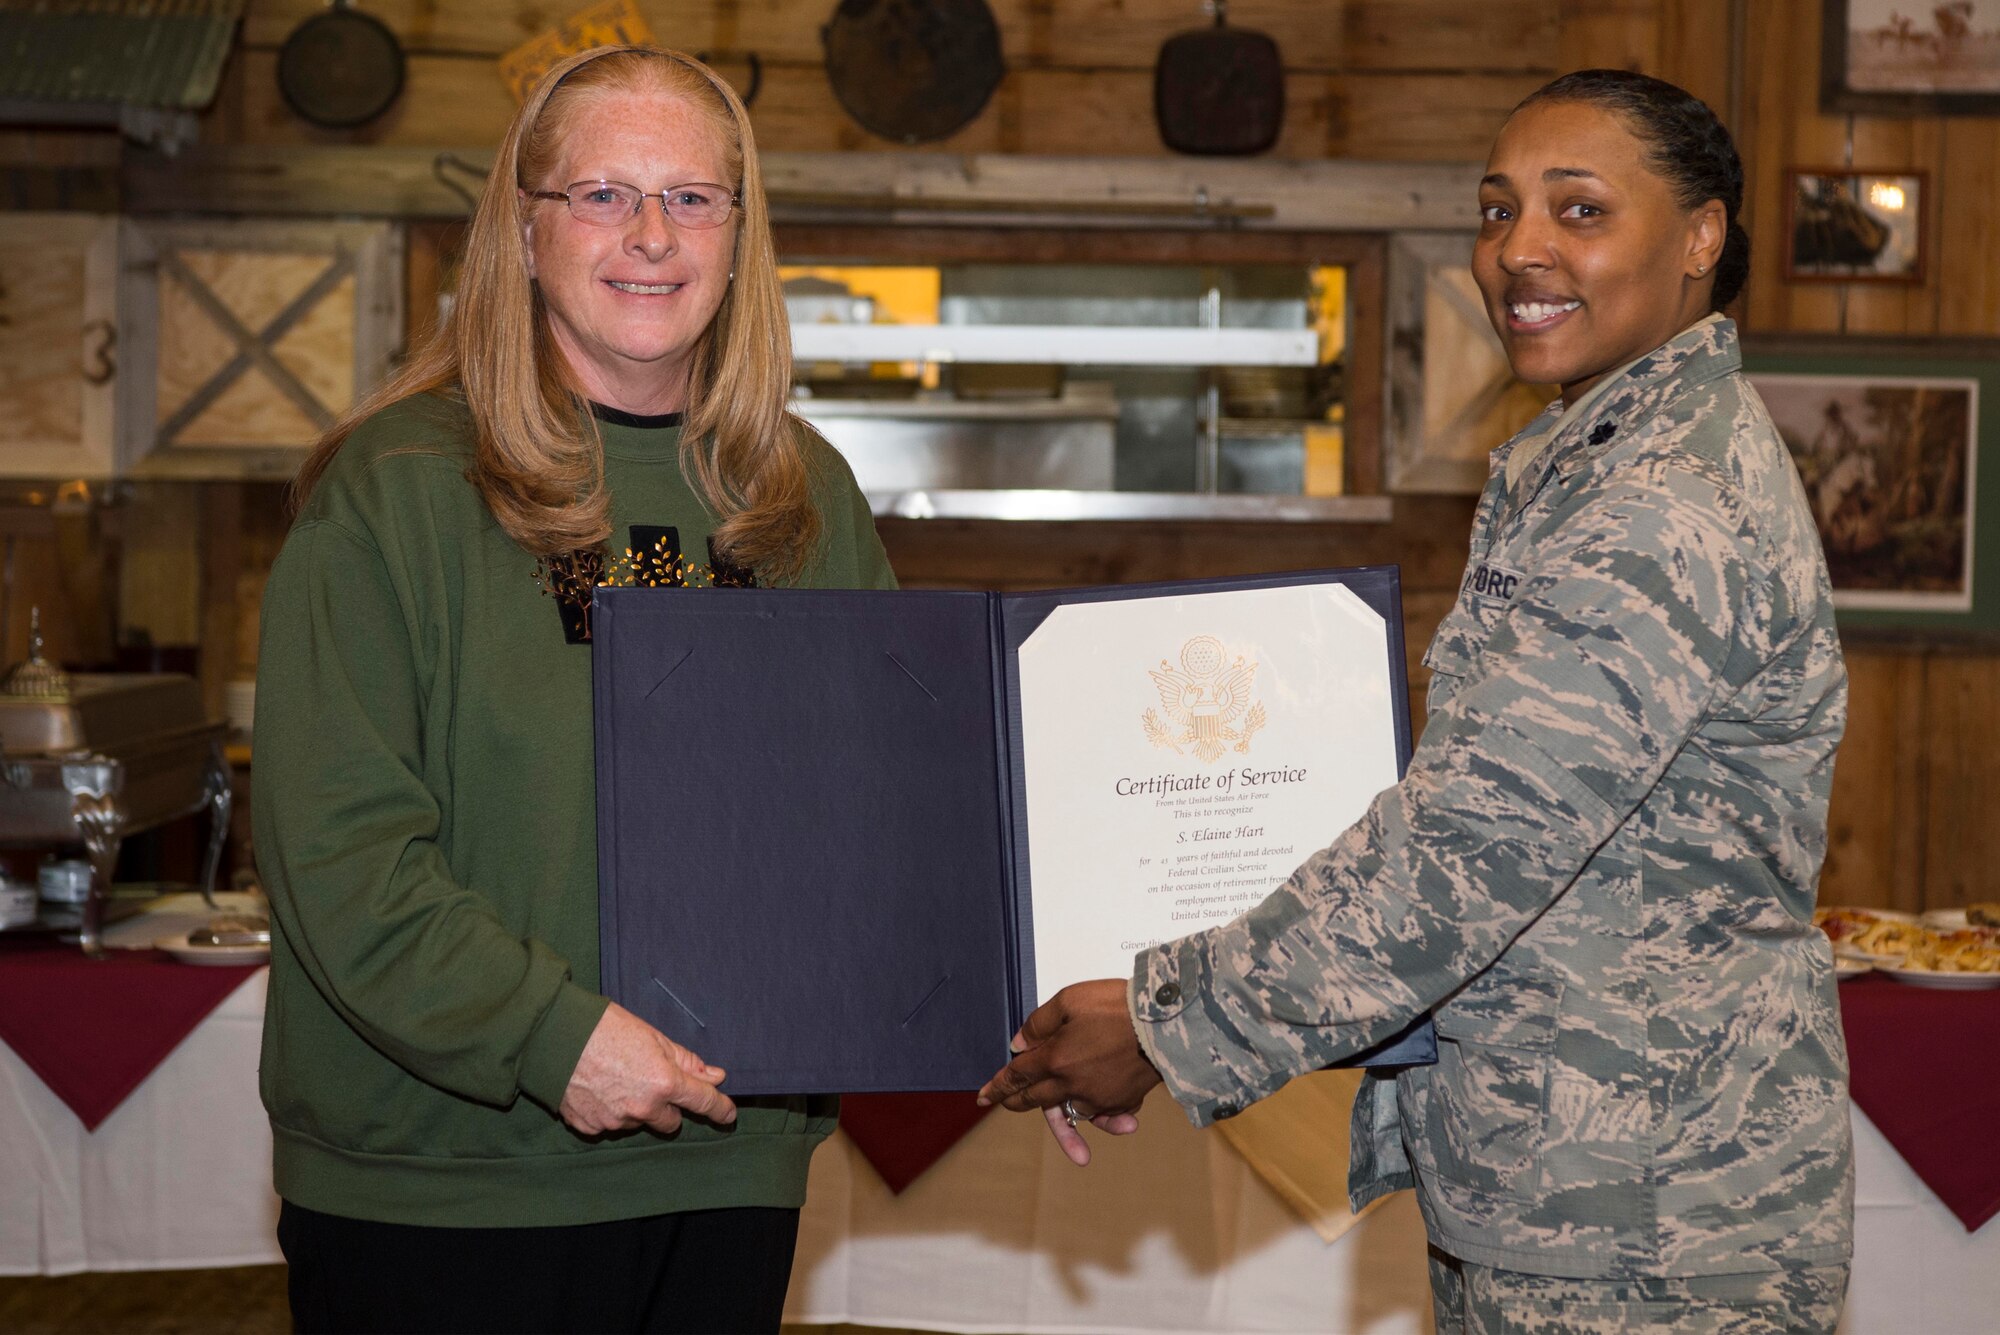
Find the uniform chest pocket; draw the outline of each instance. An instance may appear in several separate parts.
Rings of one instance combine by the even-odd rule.
[[[1489,604],[1469,593],[1464,593],[1439,625],[1421,660],[1431,674],[1427,695],[1427,712],[1434,712],[1443,706],[1465,682],[1476,674],[1481,652],[1488,636],[1504,614],[1505,604]]]
[[[1440,1059],[1431,1072],[1426,1132],[1437,1175],[1461,1186],[1492,1195],[1533,1191],[1539,1183],[1563,984],[1552,979],[1494,971],[1476,981],[1435,1014]]]

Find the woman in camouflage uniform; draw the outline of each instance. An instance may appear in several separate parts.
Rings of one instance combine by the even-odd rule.
[[[1070,1107],[1117,1132],[1159,1080],[1198,1125],[1229,1116],[1295,1076],[1366,1049],[1430,1010],[1439,1034],[1439,1063],[1366,1082],[1356,1106],[1350,1191],[1356,1204],[1414,1185],[1428,1227],[1438,1328],[1449,1331],[1832,1331],[1841,1312],[1851,1251],[1852,1177],[1846,1066],[1829,947],[1811,919],[1847,689],[1824,561],[1808,504],[1779,434],[1741,372],[1734,325],[1718,314],[1747,276],[1740,161],[1727,133],[1703,103],[1669,84],[1622,71],[1589,71],[1558,79],[1518,107],[1496,142],[1482,186],[1474,272],[1517,375],[1562,387],[1561,400],[1494,454],[1460,597],[1428,649],[1430,719],[1405,780],[1242,919],[1144,952],[1133,977],[1070,987],[1028,1020],[1017,1057],[981,1094],[1015,1109]],[[1089,1154],[1063,1117],[1050,1116],[1073,1159]]]

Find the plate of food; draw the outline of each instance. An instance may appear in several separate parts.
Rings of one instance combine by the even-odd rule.
[[[2000,987],[2000,935],[1990,929],[1973,927],[1955,930],[1923,928],[1902,959],[1891,965],[1881,966],[1883,973],[1899,981],[1927,987],[1960,990]]]
[[[1832,942],[1836,955],[1877,965],[1899,963],[1920,940],[1925,930],[1913,914],[1890,910],[1843,907],[1824,907],[1815,911],[1815,922]]]
[[[1988,929],[1969,928],[1955,931],[1925,930],[1905,957],[1908,967],[1944,972],[2000,973],[2000,937]]]

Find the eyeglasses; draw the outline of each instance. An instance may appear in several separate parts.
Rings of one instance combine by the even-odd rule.
[[[721,185],[710,183],[685,183],[651,194],[626,183],[599,180],[571,183],[564,192],[528,191],[531,198],[564,201],[571,215],[579,221],[594,226],[615,227],[625,225],[638,214],[646,198],[659,198],[664,214],[678,227],[705,229],[722,225],[740,201],[734,192]]]

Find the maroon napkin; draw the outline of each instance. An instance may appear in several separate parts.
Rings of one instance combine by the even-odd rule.
[[[842,1097],[840,1123],[843,1130],[894,1193],[899,1194],[947,1152],[992,1109],[977,1106],[974,1091],[943,1093],[848,1094]]]
[[[1950,991],[1923,988],[1865,975],[1839,984],[1843,1021],[1850,1056],[1853,1100],[1925,1183],[1971,1232],[2000,1212],[2000,1156],[1991,1152],[1993,1130],[2000,1125],[2000,1066],[1992,1055],[2000,1051],[2000,990]]]
[[[94,1130],[174,1049],[182,1039],[262,965],[188,967],[157,951],[114,951],[102,961],[85,958],[77,948],[41,941],[0,948],[0,1037],[76,1114],[87,1130]]]

